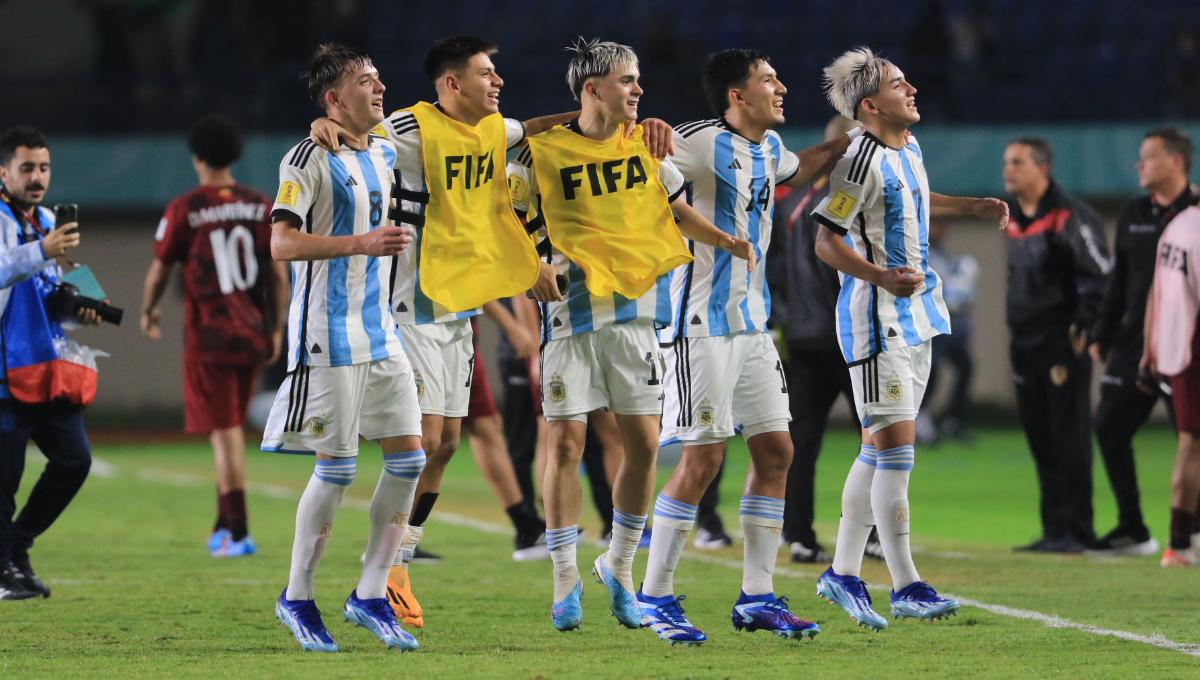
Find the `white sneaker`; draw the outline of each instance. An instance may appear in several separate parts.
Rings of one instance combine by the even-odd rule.
[[[732,545],[733,542],[731,537],[723,531],[711,531],[702,528],[697,531],[693,544],[695,548],[702,550],[715,550]]]

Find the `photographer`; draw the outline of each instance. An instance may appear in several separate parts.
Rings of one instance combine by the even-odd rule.
[[[75,495],[86,478],[92,460],[82,418],[83,407],[95,394],[95,372],[62,360],[59,350],[66,344],[62,322],[76,321],[89,325],[100,323],[96,311],[81,308],[74,317],[64,318],[50,311],[52,298],[63,274],[57,260],[81,243],[76,222],[56,226],[53,212],[40,206],[50,185],[50,151],[45,135],[32,127],[19,126],[0,134],[0,298],[0,484],[0,600],[50,596],[50,591],[31,568],[28,552],[34,540],[49,527]],[[32,438],[49,461],[15,522],[15,498],[25,465],[27,444]]]

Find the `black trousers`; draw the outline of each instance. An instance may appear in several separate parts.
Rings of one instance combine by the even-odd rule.
[[[42,404],[23,404],[10,399],[0,399],[0,566],[6,566],[14,555],[24,555],[31,547],[35,539],[54,522],[73,498],[87,477],[91,463],[90,447],[85,434],[81,406],[59,401]],[[15,499],[24,470],[27,445],[31,439],[49,460],[24,507],[14,521]]]
[[[792,418],[789,429],[794,452],[787,480],[783,535],[786,542],[800,542],[810,547],[818,543],[813,528],[816,465],[831,410],[839,394],[845,394],[852,422],[857,422],[849,373],[840,350],[835,346],[819,349],[796,345],[789,345],[786,366],[788,377],[789,401]]]
[[[1094,540],[1091,473],[1092,457],[1090,434],[1090,398],[1091,362],[1087,355],[1073,355],[1065,338],[1060,344],[1031,347],[1010,346],[1010,358],[1014,373],[1018,411],[1035,464],[1040,490],[1040,513],[1044,536],[1053,539],[1072,537],[1085,543]]]
[[[935,392],[946,364],[953,367],[955,373],[951,396],[941,417],[955,420],[960,427],[965,424],[966,414],[970,404],[970,387],[973,374],[973,360],[970,353],[970,333],[956,331],[954,333],[935,336],[932,341],[932,358],[931,369],[925,392],[926,403]]]
[[[526,362],[520,359],[499,361],[504,385],[504,403],[502,409],[505,437],[517,481],[523,496],[523,502],[532,513],[540,516],[542,509],[538,507],[533,479],[537,442],[537,419],[541,417],[536,413]],[[601,518],[605,532],[611,528],[613,514],[612,491],[604,472],[602,447],[589,429],[583,455],[583,461],[595,507]]]
[[[1095,429],[1103,463],[1118,507],[1118,525],[1132,530],[1145,529],[1140,503],[1140,498],[1132,440],[1137,431],[1145,424],[1160,394],[1148,395],[1136,386],[1136,361],[1122,361],[1120,357],[1111,357],[1109,368],[1101,382],[1100,402],[1097,408]],[[1170,399],[1164,399],[1169,410],[1172,403]]]

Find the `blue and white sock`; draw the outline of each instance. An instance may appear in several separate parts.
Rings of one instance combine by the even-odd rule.
[[[844,485],[841,503],[841,513],[832,570],[839,575],[860,576],[863,556],[866,544],[875,521],[872,510],[871,495],[872,483],[876,470],[876,453],[874,445],[864,444],[852,465]]]
[[[773,575],[783,523],[785,501],[781,498],[753,495],[741,496],[739,507],[739,516],[744,539],[744,550],[742,591],[748,595],[762,595],[774,592]]]
[[[313,577],[332,531],[332,526],[337,509],[356,473],[356,458],[349,457],[326,460],[317,460],[314,471],[300,499],[297,509],[288,587],[285,596],[291,600],[313,600]]]
[[[642,586],[643,595],[659,597],[673,594],[673,579],[689,535],[694,525],[698,510],[697,506],[681,502],[668,497],[665,493],[660,493],[656,499],[653,516],[653,531],[651,537],[646,573]]]
[[[920,579],[912,558],[910,543],[910,510],[908,496],[908,483],[915,459],[915,449],[911,444],[878,451],[878,459],[870,496],[881,544],[888,569],[893,581],[893,587],[896,592]]]
[[[580,579],[577,562],[576,552],[578,536],[578,525],[574,525],[556,529],[547,529],[546,534],[547,545],[553,562],[554,602],[559,602],[568,595]]]
[[[634,515],[614,508],[612,534],[606,557],[607,564],[616,579],[630,592],[634,592],[632,573],[633,561],[645,527],[647,515]]]
[[[384,454],[384,466],[370,505],[371,529],[364,558],[363,569],[356,592],[359,597],[365,599],[385,597],[387,576],[403,539],[408,517],[412,506],[418,479],[424,466],[426,457],[423,450],[419,450]]]

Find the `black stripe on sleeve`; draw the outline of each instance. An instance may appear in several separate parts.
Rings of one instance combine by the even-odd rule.
[[[686,191],[687,187],[687,183],[684,183],[679,189],[672,194],[670,194],[668,202],[672,203],[681,195]]]
[[[311,139],[305,139],[298,145],[289,160],[289,165],[303,169],[308,159],[316,145]]]
[[[832,230],[841,236],[845,236],[848,232],[848,230],[819,213],[813,211],[812,216],[816,221]]]
[[[519,139],[512,144],[507,146],[507,150],[513,149],[524,143],[527,136],[527,131],[523,122],[521,121],[517,121],[521,128],[521,135]],[[507,134],[507,123],[506,125],[506,136]]]
[[[283,221],[295,223],[294,228],[298,229],[302,227],[304,222],[302,218],[296,212],[283,208],[276,208],[271,213],[271,222]]]
[[[879,145],[874,140],[866,139],[857,155],[848,177],[848,181],[857,184],[862,185]]]

